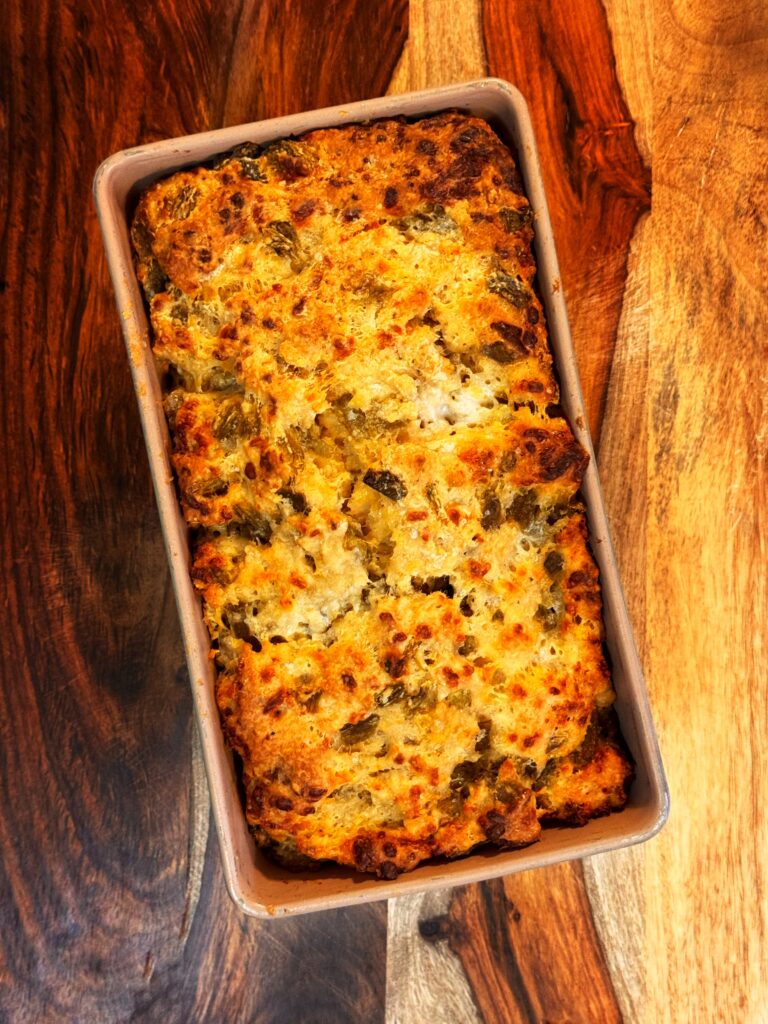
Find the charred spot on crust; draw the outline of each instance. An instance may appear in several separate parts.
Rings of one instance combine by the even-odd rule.
[[[494,146],[494,140],[490,133],[476,125],[471,125],[460,130],[450,142],[449,148],[455,155],[449,164],[441,172],[421,186],[421,194],[425,197],[437,202],[464,199],[477,193],[477,184],[494,153],[499,151],[498,145]]]
[[[472,124],[465,128],[451,140],[450,145],[451,150],[458,152],[465,148],[475,141],[479,137],[485,137],[485,133],[478,125]]]
[[[490,810],[478,820],[484,832],[487,839],[492,842],[497,842],[501,840],[506,830],[506,821],[503,815],[496,811]]]
[[[309,515],[310,507],[304,494],[288,488],[280,488],[277,493],[289,503],[293,511],[298,514],[304,516]]]
[[[308,219],[317,207],[317,201],[314,199],[307,199],[298,206],[293,212],[293,219],[299,222]]]
[[[406,658],[401,656],[396,656],[388,655],[384,660],[383,665],[384,669],[391,677],[396,679],[404,675],[406,666]]]
[[[581,479],[588,462],[588,455],[576,442],[572,442],[568,447],[545,446],[541,449],[539,457],[541,468],[542,478],[546,481],[551,481],[563,476],[569,472],[577,479]]]
[[[525,343],[522,328],[514,324],[504,321],[493,321],[490,325],[491,329],[498,333],[503,340],[515,349],[522,355],[528,354],[532,348]]]
[[[377,860],[375,848],[373,841],[368,837],[359,837],[353,841],[352,854],[355,864],[360,871],[367,872],[373,871],[377,865]]]
[[[593,582],[593,578],[590,573],[580,570],[576,570],[569,575],[567,583],[569,588],[573,588],[579,586],[584,586],[589,585]]]
[[[406,487],[402,480],[393,473],[386,470],[377,471],[368,469],[363,478],[363,483],[380,493],[391,500],[400,500],[404,498],[408,492]]]
[[[448,598],[453,598],[455,591],[449,575],[443,575],[439,576],[432,576],[424,580],[418,577],[412,577],[411,582],[414,589],[426,595],[439,592],[445,594]]]

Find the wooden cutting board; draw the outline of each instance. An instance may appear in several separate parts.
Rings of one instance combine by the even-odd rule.
[[[445,1024],[516,1022],[762,1022],[768,1020],[768,821],[768,664],[766,626],[768,315],[768,6],[760,0],[733,5],[692,0],[454,0],[281,0],[36,3],[9,0],[0,13],[0,163],[5,202],[0,208],[0,265],[3,607],[0,742],[0,1021],[101,1021]],[[489,75],[512,80],[529,100],[539,143],[581,375],[619,558],[672,792],[673,813],[662,835],[642,847],[480,885],[290,920],[254,922],[237,913],[223,886],[177,626],[134,400],[90,194],[92,174],[106,154],[142,142],[392,92]]]

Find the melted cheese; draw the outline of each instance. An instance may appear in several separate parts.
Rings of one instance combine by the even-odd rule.
[[[516,846],[538,838],[540,817],[577,822],[622,806],[631,772],[609,715],[613,694],[603,653],[600,592],[578,491],[587,459],[561,415],[531,254],[531,218],[511,155],[484,122],[451,113],[408,126],[390,122],[319,132],[257,152],[246,148],[212,167],[182,172],[149,188],[139,203],[133,231],[139,276],[150,299],[155,355],[163,378],[184,516],[196,532],[192,571],[219,662],[218,700],[228,740],[242,756],[248,818],[258,842],[289,863],[330,859],[388,877],[436,854],[458,856],[483,841]]]

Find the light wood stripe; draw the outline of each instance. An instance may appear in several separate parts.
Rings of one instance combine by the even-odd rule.
[[[480,0],[412,0],[409,4],[409,38],[390,85],[390,93],[398,93],[480,78],[486,74],[486,61],[482,30]]]
[[[649,443],[646,473],[647,509],[648,681],[655,701],[672,796],[672,812],[667,830],[646,849],[645,953],[649,999],[644,1021],[709,1020],[757,1024],[768,1019],[768,860],[765,837],[768,832],[768,591],[765,586],[768,527],[768,345],[768,224],[768,135],[765,130],[768,8],[758,0],[730,6],[657,0],[654,6],[654,178],[649,375],[645,407]]]
[[[387,981],[386,1024],[422,1024],[434,1021],[443,1024],[483,1024],[474,1002],[461,962],[452,949],[449,941],[451,890],[389,900],[387,948]]]
[[[626,290],[608,388],[605,415],[598,461],[619,566],[642,664],[648,656],[648,640],[645,627],[646,615],[647,492],[637,467],[647,464],[648,436],[644,418],[648,378],[652,218],[645,218],[638,226],[631,245]],[[596,927],[619,1004],[626,1022],[641,1021],[646,1003],[645,943],[642,926],[645,910],[645,855],[643,849],[635,849],[587,859],[584,863],[584,877]]]

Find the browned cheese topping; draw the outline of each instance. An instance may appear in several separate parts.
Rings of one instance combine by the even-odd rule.
[[[290,866],[332,860],[388,879],[435,855],[457,856],[484,842],[517,847],[539,838],[542,818],[578,824],[623,806],[632,772],[613,724],[613,691],[603,652],[600,590],[578,491],[588,459],[561,414],[542,309],[533,286],[532,217],[511,153],[482,120],[449,113],[411,124],[392,121],[317,131],[295,141],[243,146],[211,166],[184,171],[153,185],[141,198],[132,227],[138,273],[150,305],[155,357],[162,376],[181,502],[194,537],[192,576],[201,595],[218,665],[217,697],[227,738],[242,758],[248,821],[259,844]]]

